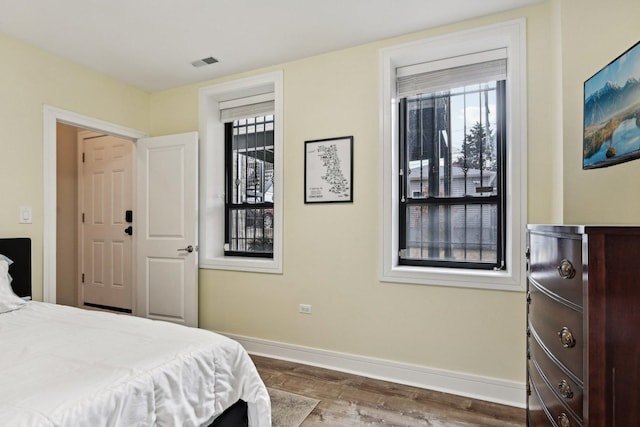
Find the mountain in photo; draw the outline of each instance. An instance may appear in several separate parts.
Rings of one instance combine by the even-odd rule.
[[[632,77],[628,79],[624,86],[611,82],[607,82],[602,88],[595,92],[585,100],[584,111],[584,125],[587,127],[601,123],[618,113],[640,102],[640,79]]]

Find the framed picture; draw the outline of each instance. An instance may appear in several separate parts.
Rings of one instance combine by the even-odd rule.
[[[304,200],[307,203],[353,202],[353,136],[345,137],[305,141],[305,166],[304,189]]]
[[[635,159],[640,158],[640,42],[638,42],[584,82],[584,121],[583,144],[583,169],[589,169],[605,167]]]

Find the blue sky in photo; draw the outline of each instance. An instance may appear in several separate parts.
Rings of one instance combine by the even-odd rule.
[[[619,86],[623,86],[630,77],[634,77],[640,80],[640,42],[631,49],[611,63],[585,82],[585,100],[596,91],[602,88],[609,81],[617,83]]]

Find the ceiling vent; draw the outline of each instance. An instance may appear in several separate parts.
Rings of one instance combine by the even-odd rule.
[[[207,57],[192,62],[191,64],[195,67],[201,67],[206,65],[210,65],[219,62],[216,58],[212,57]]]

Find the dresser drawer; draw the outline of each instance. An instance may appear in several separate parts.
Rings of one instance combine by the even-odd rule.
[[[580,239],[532,233],[529,237],[529,246],[537,249],[530,252],[529,269],[529,277],[539,285],[562,298],[583,308],[583,281],[582,240]]]
[[[530,365],[529,372],[530,377],[529,379],[532,396],[536,393],[541,406],[546,408],[548,417],[552,419],[557,426],[566,427],[573,427],[582,426],[581,421],[573,414],[571,410],[560,401],[552,390],[548,387],[546,383],[542,378],[538,369],[534,366]],[[549,422],[547,425],[551,425]]]
[[[534,337],[530,337],[529,342],[530,370],[537,369],[541,374],[549,385],[555,392],[558,399],[562,401],[571,408],[578,417],[582,419],[583,409],[583,388],[581,383],[575,381],[572,376],[563,371],[550,357],[537,341]]]
[[[537,337],[543,346],[572,373],[579,379],[583,380],[583,314],[542,293],[536,286],[531,286],[529,292],[530,301],[529,310],[529,322],[530,334]]]
[[[549,418],[536,389],[531,384],[532,382],[529,378],[530,389],[530,393],[528,397],[528,402],[527,406],[528,410],[527,417],[527,427],[548,427],[552,425]]]

